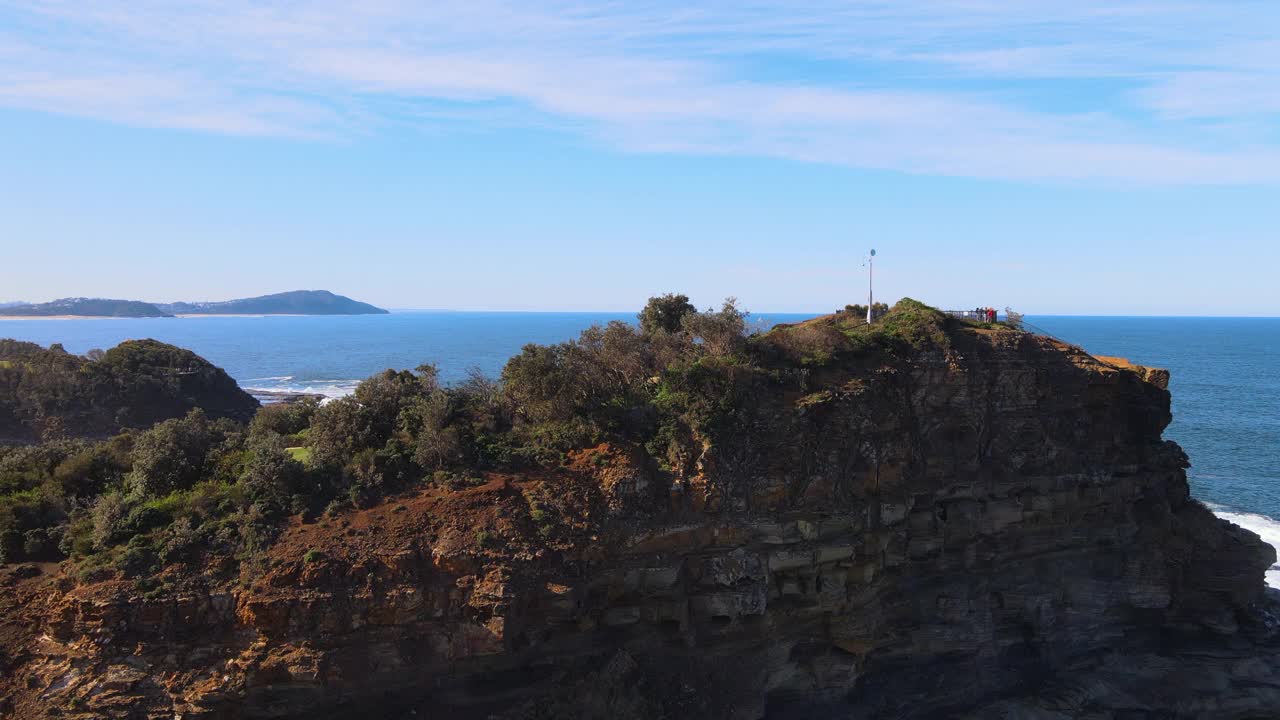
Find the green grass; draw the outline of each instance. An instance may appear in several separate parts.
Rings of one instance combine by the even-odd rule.
[[[285,449],[295,461],[305,464],[309,464],[312,454],[312,449],[309,447],[303,447],[290,447]]]
[[[158,512],[171,519],[189,511],[191,494],[189,491],[175,491],[165,496],[151,499],[143,502],[143,507]]]
[[[876,348],[893,352],[899,352],[910,349],[921,350],[928,348],[945,349],[950,346],[950,339],[945,332],[946,316],[936,309],[910,298],[903,298],[872,325],[862,324],[846,325],[840,329],[858,349],[864,350]]]

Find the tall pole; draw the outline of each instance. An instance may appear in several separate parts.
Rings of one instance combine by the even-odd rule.
[[[876,250],[872,249],[867,259],[868,275],[868,296],[867,315],[866,320],[867,324],[871,324],[873,319],[873,307],[874,303],[873,296],[873,262]]]

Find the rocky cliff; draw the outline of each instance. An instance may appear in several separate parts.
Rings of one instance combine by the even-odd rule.
[[[472,487],[427,489],[316,521],[293,520],[257,573],[238,586],[187,575],[170,592],[141,594],[123,580],[81,584],[51,568],[11,567],[4,579],[2,684],[8,716],[203,718],[320,717],[870,718],[1275,717],[1280,707],[1280,670],[1261,577],[1276,555],[1252,533],[1222,521],[1189,497],[1183,452],[1160,435],[1170,419],[1166,372],[1100,361],[1045,337],[957,323],[911,353],[861,355],[855,362],[804,363],[781,351],[772,374],[747,389],[730,420],[695,442],[696,452],[660,468],[640,449],[615,442],[575,452],[563,467],[521,474],[485,474]],[[774,332],[821,336],[832,320],[824,319]]]

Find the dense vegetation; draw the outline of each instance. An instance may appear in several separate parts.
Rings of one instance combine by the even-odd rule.
[[[66,315],[92,317],[167,317],[178,314],[222,315],[227,314],[291,314],[324,315],[387,314],[386,310],[324,290],[300,290],[227,301],[201,302],[150,303],[141,301],[91,298],[66,298],[44,303],[16,303],[0,305],[6,315],[42,317]]]
[[[743,432],[752,407],[770,385],[803,389],[805,373],[839,361],[883,361],[907,347],[945,346],[947,318],[919,303],[905,299],[876,324],[868,327],[856,309],[761,334],[748,333],[747,315],[731,299],[719,310],[698,311],[681,295],[652,298],[637,326],[619,322],[588,329],[576,340],[548,346],[527,345],[494,380],[476,373],[455,386],[442,386],[432,365],[409,371],[388,370],[364,381],[351,396],[320,405],[313,402],[262,407],[247,425],[198,410],[101,441],[61,440],[0,450],[0,561],[76,558],[86,576],[120,571],[146,579],[159,567],[200,557],[241,560],[222,571],[252,571],[257,549],[270,542],[286,515],[312,516],[344,507],[371,504],[390,492],[426,484],[459,487],[490,470],[518,471],[559,466],[570,450],[608,441],[645,451],[658,469],[674,478],[688,477],[701,447],[728,433]],[[55,358],[73,373],[105,361],[120,365],[119,347],[95,362],[70,356]],[[20,344],[5,357],[61,353]]]
[[[851,304],[845,306],[841,312],[842,312],[865,318],[867,311],[867,306],[862,304]],[[890,309],[886,303],[880,302],[874,302],[871,307],[873,318],[878,318],[888,313]]]
[[[244,422],[251,418],[258,405],[224,372],[189,351],[152,340],[128,341],[106,352],[95,350],[84,356],[72,355],[56,344],[47,349],[32,343],[0,339],[0,443],[62,438],[66,436],[109,436],[128,428],[146,428],[162,420],[182,416],[194,408],[202,408],[213,418],[227,417]]]
[[[92,298],[63,298],[46,303],[30,304],[19,304],[4,308],[3,314],[15,316],[31,316],[42,317],[66,315],[100,317],[164,317],[170,314],[153,304],[139,301]]]
[[[249,298],[215,302],[180,302],[157,305],[164,312],[175,314],[296,314],[319,315],[385,314],[386,310],[324,290],[299,290]]]

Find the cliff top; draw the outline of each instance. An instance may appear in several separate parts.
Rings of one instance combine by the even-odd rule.
[[[1094,355],[1079,347],[1051,337],[1025,331],[1017,325],[1003,322],[990,323],[954,318],[930,306],[910,298],[904,298],[869,326],[860,310],[838,312],[798,323],[778,325],[761,338],[762,342],[783,349],[790,361],[805,365],[822,365],[841,357],[859,357],[886,360],[894,356],[907,357],[920,352],[949,352],[957,342],[969,344],[968,338],[977,337],[996,345],[1008,344],[1013,333],[1042,347],[1061,353],[1073,362],[1105,373],[1111,370],[1127,370],[1150,382],[1167,388],[1167,371],[1138,365],[1124,358]]]

